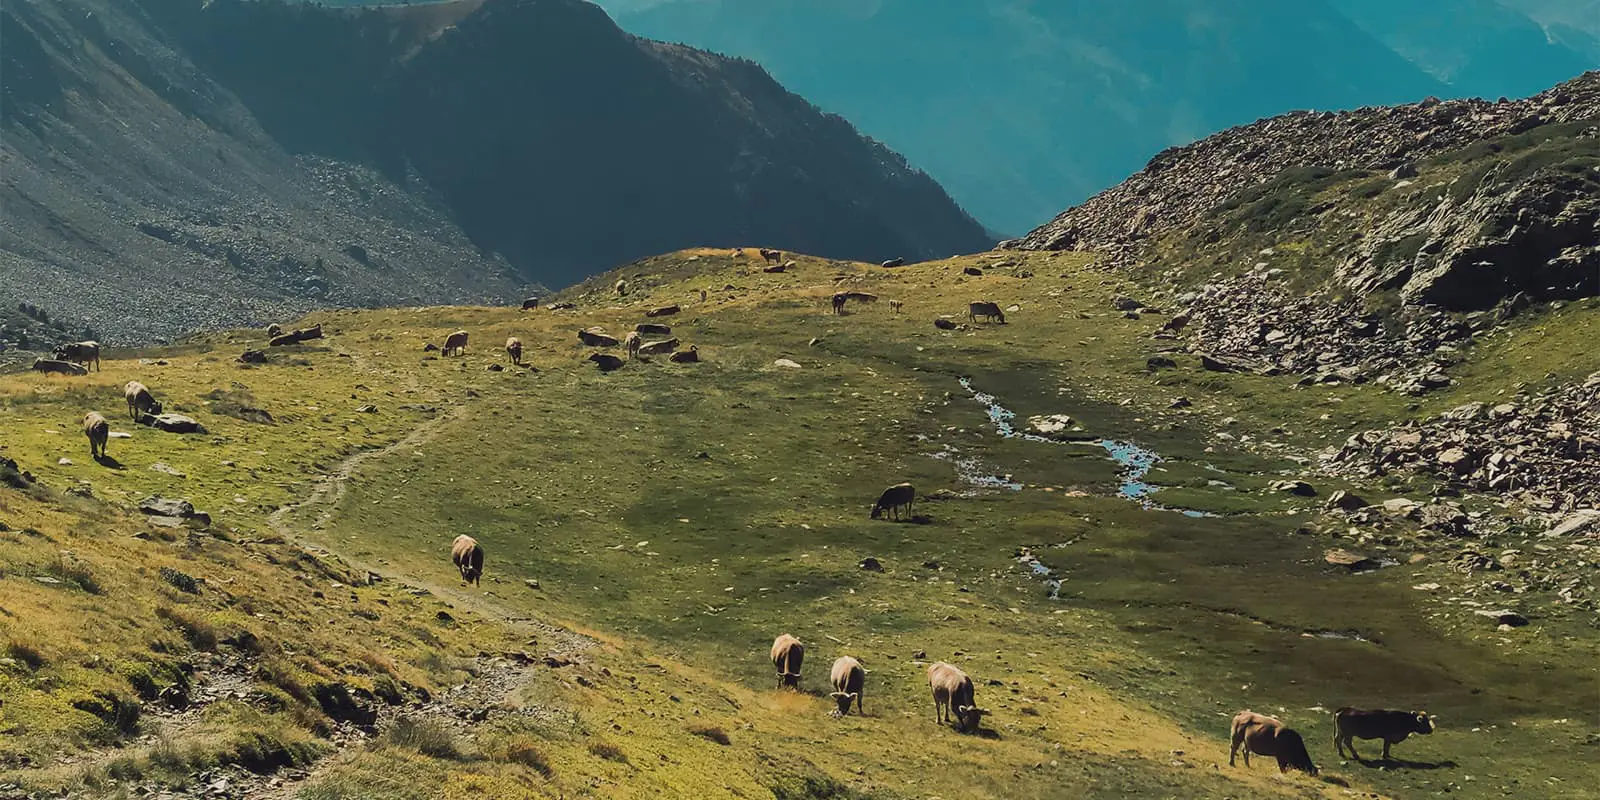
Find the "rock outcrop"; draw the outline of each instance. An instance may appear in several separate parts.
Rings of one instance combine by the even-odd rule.
[[[1595,373],[1581,384],[1497,404],[1471,403],[1419,424],[1385,430],[1370,430],[1351,436],[1342,447],[1323,453],[1323,464],[1332,471],[1370,478],[1402,470],[1423,473],[1461,488],[1518,498],[1532,508],[1573,513],[1600,504],[1600,373]]]
[[[1365,108],[1347,112],[1297,112],[1230,129],[1189,146],[1172,148],[1155,156],[1144,169],[1121,184],[1064,213],[1009,246],[1020,249],[1093,251],[1123,258],[1134,258],[1137,246],[1149,239],[1190,227],[1242,189],[1261,185],[1291,169],[1319,167],[1332,170],[1379,170],[1387,172],[1488,139],[1523,133],[1540,126],[1589,120],[1600,116],[1600,72],[1592,72],[1526,100],[1495,102],[1476,99],[1443,102],[1433,99],[1405,106]]]

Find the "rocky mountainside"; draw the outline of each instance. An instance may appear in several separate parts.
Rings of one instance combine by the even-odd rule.
[[[1229,199],[1297,168],[1388,171],[1485,140],[1525,132],[1547,124],[1581,121],[1600,116],[1600,72],[1594,72],[1525,100],[1491,102],[1482,100],[1428,101],[1393,107],[1369,107],[1349,112],[1296,112],[1233,128],[1188,146],[1164,150],[1128,180],[1067,211],[1008,246],[1045,250],[1091,250],[1119,255],[1150,239],[1194,225]]]
[[[1267,120],[1159,154],[1142,172],[1004,248],[1094,251],[1172,291],[1170,300],[1187,310],[1166,337],[1182,337],[1216,369],[1303,374],[1305,382],[1378,381],[1415,395],[1449,384],[1448,369],[1473,338],[1532,306],[1600,295],[1600,73],[1592,73],[1535,97],[1517,102],[1438,101],[1336,114],[1299,113]]]
[[[574,0],[476,0],[379,9],[333,9],[268,0],[69,0],[61,2],[4,1],[3,204],[8,222],[0,244],[0,303],[30,302],[93,327],[111,340],[170,336],[187,329],[261,321],[317,306],[492,301],[514,298],[531,283],[563,285],[620,262],[690,244],[740,242],[868,259],[932,257],[984,248],[992,240],[933,181],[895,154],[785,90],[754,65],[625,35],[597,7]]]

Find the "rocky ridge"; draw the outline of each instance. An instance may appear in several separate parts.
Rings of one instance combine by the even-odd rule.
[[[1487,139],[1521,133],[1543,125],[1577,122],[1600,116],[1600,72],[1590,72],[1553,89],[1523,100],[1426,100],[1410,105],[1365,108],[1346,112],[1296,112],[1233,128],[1191,145],[1164,150],[1128,180],[1063,213],[1021,239],[1004,242],[1001,246],[1021,249],[1094,251],[1122,261],[1138,257],[1138,246],[1150,239],[1192,226],[1238,191],[1266,182],[1292,168],[1316,167],[1391,171]]]

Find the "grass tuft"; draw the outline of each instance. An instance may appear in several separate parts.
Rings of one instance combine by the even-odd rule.
[[[731,740],[727,733],[720,727],[705,725],[696,725],[689,728],[690,733],[722,745],[726,746],[731,744]]]
[[[596,741],[590,743],[587,748],[590,753],[603,759],[621,763],[629,763],[627,755],[617,746],[609,742]]]
[[[463,755],[454,731],[445,725],[431,719],[407,716],[398,718],[385,733],[385,741],[392,746],[415,750],[434,759],[461,760]]]

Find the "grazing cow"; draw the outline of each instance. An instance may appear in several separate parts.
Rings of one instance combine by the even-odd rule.
[[[833,295],[831,299],[833,313],[836,315],[842,314],[847,300],[846,294],[841,292]]]
[[[530,297],[523,300],[521,307],[521,310],[532,310],[537,308],[539,303],[539,297]]]
[[[981,277],[984,273],[980,268],[968,266],[963,269],[963,274],[969,276]]]
[[[52,353],[55,360],[75,362],[96,370],[100,369],[100,345],[94,341],[81,341],[83,342],[68,343],[57,346]]]
[[[783,252],[776,250],[771,250],[764,248],[760,248],[759,252],[765,261],[774,264],[782,263],[783,258]]]
[[[888,301],[892,313],[900,313],[903,309],[903,301],[892,299]]]
[[[909,483],[901,483],[890,487],[884,491],[871,509],[870,519],[880,519],[886,511],[891,515],[893,519],[898,520],[899,509],[903,507],[910,513],[915,493],[914,487]]]
[[[628,332],[624,338],[624,342],[629,359],[637,358],[639,354],[642,339],[640,335],[636,330],[632,332]]]
[[[1383,739],[1382,759],[1390,760],[1390,745],[1406,740],[1413,733],[1424,735],[1431,734],[1435,728],[1433,720],[1423,711],[1367,710],[1344,707],[1333,713],[1336,728],[1334,739],[1338,755],[1343,757],[1347,747],[1351,757],[1361,760],[1353,745],[1353,739]]]
[[[457,331],[448,335],[444,343],[442,350],[444,356],[449,356],[453,353],[457,355],[463,355],[468,343],[468,332],[464,331]]]
[[[626,281],[618,279],[614,286],[614,291],[617,296],[626,296],[628,287]]]
[[[708,292],[704,289],[700,289],[699,292],[700,302],[705,303],[708,298]]]
[[[946,662],[935,662],[929,666],[927,672],[936,708],[936,721],[943,723],[953,719],[961,732],[977,729],[983,716],[990,712],[976,706],[973,682],[962,670]]]
[[[804,646],[797,638],[787,633],[782,633],[774,641],[771,651],[771,659],[777,674],[777,687],[798,688],[804,655]]]
[[[885,268],[895,268],[904,266],[905,262],[904,257],[899,257],[881,262],[880,267]]]
[[[641,335],[656,335],[671,336],[671,328],[667,325],[656,323],[640,323],[635,326],[635,331]]]
[[[91,457],[97,460],[106,458],[106,448],[109,437],[109,423],[102,415],[97,412],[92,411],[87,413],[83,421],[84,432],[89,441],[91,450]]]
[[[87,374],[87,370],[81,365],[69,361],[45,359],[36,359],[32,366],[32,370],[48,374],[57,374],[81,376]]]
[[[853,700],[856,705],[858,713],[864,715],[862,704],[865,672],[859,661],[851,656],[842,656],[835,661],[832,667],[830,677],[834,690],[830,695],[839,704],[835,716],[846,716]]]
[[[697,346],[691,345],[688,350],[675,352],[669,356],[669,360],[674,363],[695,363],[699,361]]]
[[[459,569],[464,582],[479,585],[484,564],[484,551],[482,547],[473,537],[463,534],[455,538],[452,548],[452,561]]]
[[[589,356],[589,360],[593,361],[603,373],[617,370],[622,368],[625,364],[624,360],[616,356],[604,353],[594,353]]]
[[[1005,320],[1004,313],[996,303],[984,301],[974,301],[969,304],[969,319],[976,322],[979,317],[983,317],[987,320],[992,320],[1004,324]]]
[[[1312,762],[1301,735],[1274,718],[1245,710],[1238,713],[1232,720],[1229,765],[1234,766],[1237,751],[1243,746],[1245,766],[1249,767],[1251,754],[1276,757],[1281,773],[1293,768],[1315,775],[1319,772]]]
[[[153,398],[153,396],[145,385],[136,381],[130,381],[125,387],[125,397],[131,418],[136,421],[145,413],[156,415],[162,414],[162,405]]]
[[[310,340],[323,338],[321,323],[307,329],[296,329],[287,333],[283,333],[269,340],[269,346],[274,347],[292,345]]]
[[[642,355],[650,356],[666,354],[671,354],[676,350],[680,342],[678,338],[670,338],[670,339],[654,341],[642,344],[638,348],[638,352]]]
[[[506,340],[505,349],[507,354],[513,364],[517,366],[521,366],[522,362],[523,345],[518,337],[510,337]]]
[[[604,347],[614,347],[620,344],[619,340],[607,334],[601,329],[596,326],[578,331],[577,335],[581,343],[587,346]]]
[[[269,338],[274,338],[280,336],[284,332],[280,324],[272,323],[267,326],[266,330],[266,334]]]

